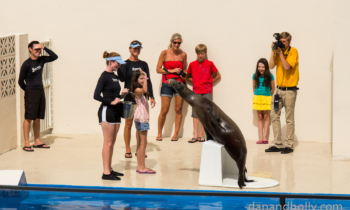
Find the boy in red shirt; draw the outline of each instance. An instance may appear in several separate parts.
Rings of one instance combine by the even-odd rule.
[[[195,49],[197,56],[197,60],[190,63],[190,64],[187,70],[187,75],[186,80],[193,82],[193,91],[198,94],[208,98],[212,100],[212,90],[213,86],[212,86],[214,82],[221,78],[220,74],[212,61],[207,60],[207,47],[203,44],[198,44]],[[199,135],[198,137],[198,123],[199,121],[192,109],[193,124],[194,126],[194,137],[188,143],[194,143],[198,141],[200,142],[204,142],[203,134],[204,130],[202,124]]]

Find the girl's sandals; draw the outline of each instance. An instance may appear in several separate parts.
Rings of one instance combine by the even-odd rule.
[[[194,143],[198,141],[196,138],[192,138],[192,139],[187,142],[189,143]]]
[[[146,153],[145,156],[146,159],[148,157]],[[135,156],[137,156],[137,153],[135,153]]]
[[[255,143],[258,144],[263,144],[263,140],[259,140]]]
[[[198,137],[198,141],[201,142],[205,142],[205,141],[204,137]]]
[[[262,140],[262,144],[268,144],[268,140]]]
[[[147,170],[142,172],[143,171],[136,170],[136,172],[138,172],[140,174],[154,174],[157,172],[151,169],[147,168]]]

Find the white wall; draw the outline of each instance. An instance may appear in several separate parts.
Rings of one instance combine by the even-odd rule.
[[[348,79],[350,78],[350,74],[349,69],[350,69],[349,56],[350,41],[348,37],[350,30],[349,19],[350,21],[350,15],[348,11],[349,2],[346,0],[337,0],[335,10],[335,20],[334,43],[334,64],[333,87],[333,160],[350,160],[350,150],[349,152],[350,145],[349,139],[350,133],[349,127],[350,111],[350,101],[345,90],[348,83]]]
[[[208,57],[215,63],[222,75],[222,80],[214,88],[214,101],[239,125],[246,139],[258,139],[257,118],[251,107],[253,94],[251,82],[257,59],[270,56],[270,45],[273,40],[272,34],[276,32],[289,31],[293,37],[291,45],[298,49],[300,58],[300,82],[296,108],[296,140],[301,141],[331,141],[331,89],[334,23],[334,0],[294,0],[293,2],[284,0],[220,1],[198,0],[191,1],[181,0],[175,1],[157,0],[143,1],[139,0],[131,1],[112,0],[100,1],[65,0],[57,1],[47,1],[41,0],[29,1],[21,0],[16,3],[9,1],[2,2],[2,8],[7,8],[0,13],[1,25],[1,34],[21,32],[29,33],[29,41],[52,39],[52,48],[60,58],[53,63],[54,73],[53,77],[54,125],[53,133],[72,133],[79,134],[102,133],[98,124],[97,111],[100,104],[93,100],[93,93],[99,76],[105,67],[105,62],[102,58],[102,52],[106,50],[120,52],[124,60],[129,57],[128,44],[135,39],[142,41],[144,46],[140,58],[149,63],[157,104],[151,111],[151,127],[150,136],[155,136],[157,132],[157,120],[160,109],[159,91],[161,76],[156,73],[156,65],[160,52],[167,48],[171,35],[176,32],[181,33],[184,40],[181,48],[188,53],[188,62],[194,61],[196,56],[194,49],[197,44],[202,43],[208,45]],[[192,136],[192,121],[190,117],[191,109],[185,104],[184,109],[185,118],[183,128],[180,132],[187,137]],[[169,136],[173,128],[169,129],[174,118],[173,109],[167,118],[165,135]],[[270,139],[274,138],[271,129]],[[281,126],[285,129],[284,122]],[[122,128],[120,134],[124,133]]]

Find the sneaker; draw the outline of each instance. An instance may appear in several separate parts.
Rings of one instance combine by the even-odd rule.
[[[117,176],[125,176],[123,175],[125,174],[121,173],[111,170],[111,174],[113,174]]]
[[[114,174],[113,173],[106,175],[107,174],[103,174],[102,179],[107,180],[120,180],[122,179],[118,177]]]
[[[280,152],[284,149],[282,148],[278,148],[274,146],[273,146],[269,147],[269,148],[264,151],[266,152]]]
[[[288,147],[285,147],[281,152],[281,154],[286,154],[294,152],[292,151],[294,150]]]

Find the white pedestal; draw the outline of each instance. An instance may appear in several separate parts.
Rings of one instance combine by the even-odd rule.
[[[203,143],[200,168],[199,181],[199,185],[214,186],[230,187],[239,188],[238,183],[238,173],[239,171],[234,160],[230,157],[223,145],[220,144],[215,141],[207,141]],[[243,188],[264,188],[273,187],[279,185],[279,182],[275,180],[257,177],[248,177],[246,178],[255,182],[245,182],[246,186]]]
[[[24,171],[22,170],[0,170],[0,185],[7,185],[22,186],[26,186],[27,184],[27,183]]]

